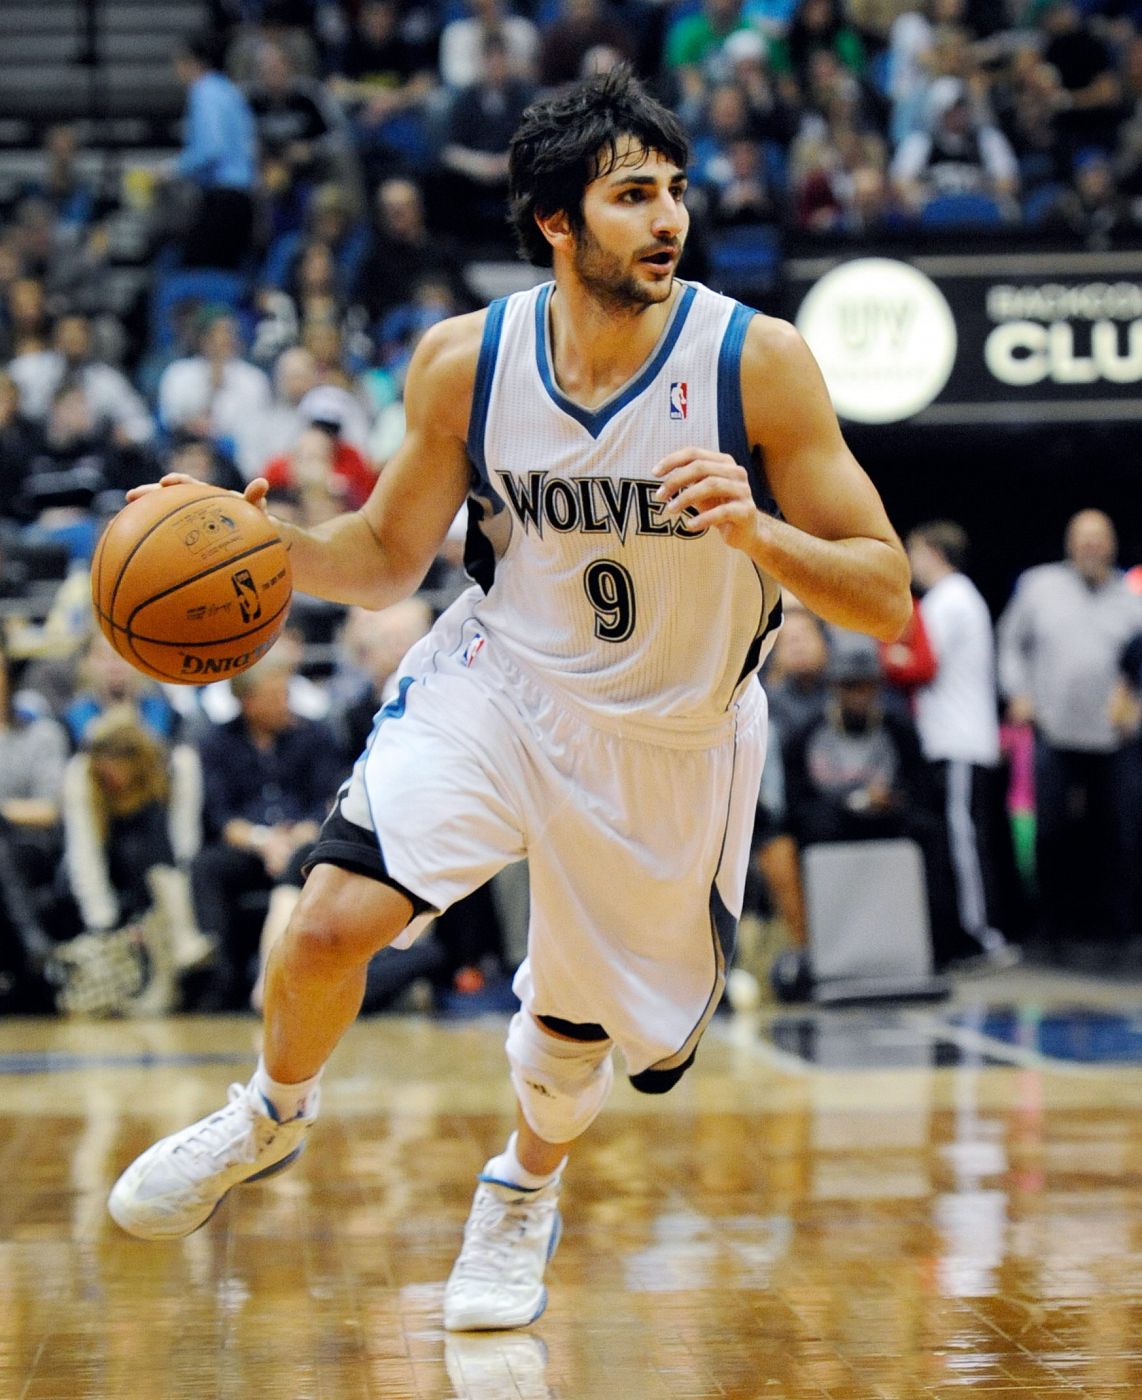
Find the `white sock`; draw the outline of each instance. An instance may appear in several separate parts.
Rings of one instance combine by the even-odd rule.
[[[519,1161],[516,1150],[518,1134],[513,1131],[503,1152],[488,1161],[480,1175],[493,1178],[497,1181],[531,1190],[536,1190],[546,1185],[559,1175],[566,1163],[565,1157],[555,1170],[547,1174],[536,1174],[528,1171]]]
[[[272,1107],[280,1123],[302,1116],[307,1117],[316,1116],[319,1100],[319,1083],[323,1070],[305,1081],[291,1084],[278,1083],[269,1076],[263,1059],[260,1055],[254,1077],[254,1084],[258,1091]]]

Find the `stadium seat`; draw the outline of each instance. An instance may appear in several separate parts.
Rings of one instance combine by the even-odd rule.
[[[770,290],[776,281],[781,261],[780,240],[776,229],[767,225],[744,225],[723,230],[711,237],[708,251],[711,285],[728,295],[745,299]]]
[[[1042,224],[1064,191],[1066,186],[1055,183],[1048,183],[1030,191],[1022,202],[1023,221],[1026,226],[1034,227]]]
[[[923,227],[989,227],[1003,224],[1003,216],[999,204],[988,195],[966,192],[962,193],[937,195],[926,204],[921,212],[920,222]]]
[[[151,299],[150,318],[151,349],[164,352],[174,345],[176,337],[174,311],[181,305],[192,301],[200,305],[221,304],[240,312],[248,292],[248,279],[241,273],[210,269],[181,269],[166,273],[156,280]]]

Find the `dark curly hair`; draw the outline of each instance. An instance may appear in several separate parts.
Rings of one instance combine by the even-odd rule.
[[[683,169],[689,162],[689,141],[678,118],[646,92],[627,65],[621,63],[604,74],[596,75],[534,103],[526,110],[511,143],[509,160],[510,220],[522,256],[535,266],[552,266],[552,249],[536,225],[535,217],[565,210],[576,233],[582,229],[582,198],[587,184],[609,173],[617,165],[621,140],[630,136],[648,152],[657,152]]]

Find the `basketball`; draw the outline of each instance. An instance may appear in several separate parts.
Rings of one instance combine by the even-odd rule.
[[[92,564],[92,598],[99,626],[117,652],[137,669],[158,680],[181,684],[202,684],[239,673],[258,661],[275,642],[286,620],[291,597],[291,572],[288,552],[264,511],[233,493],[200,483],[185,483],[155,490],[127,504],[110,522],[99,541]]]

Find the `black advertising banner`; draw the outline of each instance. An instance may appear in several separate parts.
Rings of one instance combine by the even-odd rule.
[[[894,249],[892,256],[793,258],[784,268],[793,318],[818,359],[840,418],[854,422],[935,424],[1080,422],[1142,419],[1142,252],[1028,252],[900,256]]]

